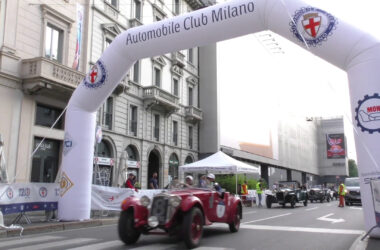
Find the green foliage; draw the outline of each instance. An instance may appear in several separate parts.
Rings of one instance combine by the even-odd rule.
[[[231,193],[236,193],[236,179],[235,175],[231,174],[229,175],[217,175],[216,178],[216,182],[223,188],[227,191]],[[255,189],[256,187],[257,180],[253,179],[246,179],[247,181],[248,189]],[[245,179],[245,178],[244,174],[241,174],[237,176],[238,178],[237,183],[239,184],[243,184]]]
[[[349,177],[358,177],[358,168],[356,163],[355,160],[351,159],[348,160],[349,172]]]

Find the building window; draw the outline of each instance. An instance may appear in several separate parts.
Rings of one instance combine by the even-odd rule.
[[[192,149],[193,147],[193,127],[191,126],[189,126],[189,135],[188,133],[189,139],[188,137],[189,148]]]
[[[177,78],[173,78],[173,93],[175,96],[179,96],[179,80]]]
[[[50,24],[47,24],[45,36],[45,57],[49,58],[49,59],[58,61],[58,62],[62,63],[63,42],[63,31]]]
[[[106,0],[108,3],[117,9],[118,7],[118,0]]]
[[[157,22],[162,20],[162,18],[158,16],[155,16],[155,21],[157,21]]]
[[[161,69],[160,69],[156,67],[154,67],[154,85],[158,87],[162,86],[161,85]]]
[[[173,143],[176,147],[178,144],[178,123],[177,121],[173,121]]]
[[[177,15],[181,14],[180,13],[180,0],[174,0],[174,13]]]
[[[140,83],[140,61],[136,61],[133,67],[133,81],[136,83]]]
[[[188,61],[193,64],[194,62],[194,53],[193,48],[190,48],[188,51]]]
[[[64,110],[60,109],[51,107],[41,104],[37,104],[36,115],[35,124],[38,125],[48,127],[52,127],[62,112]],[[63,129],[63,116],[61,116],[61,117],[57,122],[54,127],[54,128],[59,129]]]
[[[109,97],[103,105],[103,114],[102,125],[105,127],[110,130],[112,129],[113,113],[113,98],[111,97]]]
[[[193,106],[193,89],[194,88],[190,87],[188,89],[188,106]]]
[[[112,43],[112,39],[111,39],[107,37],[105,40],[104,50]]]
[[[141,9],[142,11],[141,5],[141,1],[137,0],[134,0],[134,8],[135,6],[134,14],[136,19],[141,20]]]
[[[157,141],[159,141],[159,130],[160,116],[156,114],[155,116],[154,114],[154,129],[153,127],[154,133],[154,139]]]
[[[130,107],[130,131],[132,135],[137,136],[137,107],[132,105]]]
[[[48,139],[45,139],[42,143],[42,138],[36,137],[34,139],[34,148],[35,150],[39,144],[39,148],[33,156],[32,163],[31,182],[41,182],[50,183],[54,182],[58,171],[59,159],[60,145],[60,141]]]

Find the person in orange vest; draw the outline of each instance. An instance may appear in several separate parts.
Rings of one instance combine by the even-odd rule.
[[[344,207],[344,198],[346,191],[346,190],[345,186],[343,182],[341,182],[338,189],[339,201],[339,206],[337,207]]]
[[[244,181],[244,182],[241,187],[242,187],[241,194],[244,196],[248,195],[248,188],[247,181]]]

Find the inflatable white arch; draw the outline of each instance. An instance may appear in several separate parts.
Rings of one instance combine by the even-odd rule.
[[[68,221],[89,219],[90,215],[91,186],[95,121],[96,111],[104,100],[108,97],[136,60],[212,43],[265,30],[270,30],[305,48],[309,47],[311,52],[342,69],[348,73],[352,113],[357,130],[355,137],[366,226],[368,229],[376,224],[375,214],[368,179],[380,177],[380,155],[378,150],[380,145],[380,84],[380,44],[375,38],[345,23],[326,11],[316,8],[297,0],[236,0],[216,5],[162,21],[129,29],[118,36],[104,53],[74,92],[68,106],[66,117],[61,185],[61,195],[58,206],[59,219]],[[380,235],[380,230],[376,228],[371,235]]]

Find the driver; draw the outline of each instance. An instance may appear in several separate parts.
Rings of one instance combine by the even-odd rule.
[[[185,177],[185,186],[189,188],[193,186],[194,182],[193,184],[193,177],[190,175],[189,175]]]

